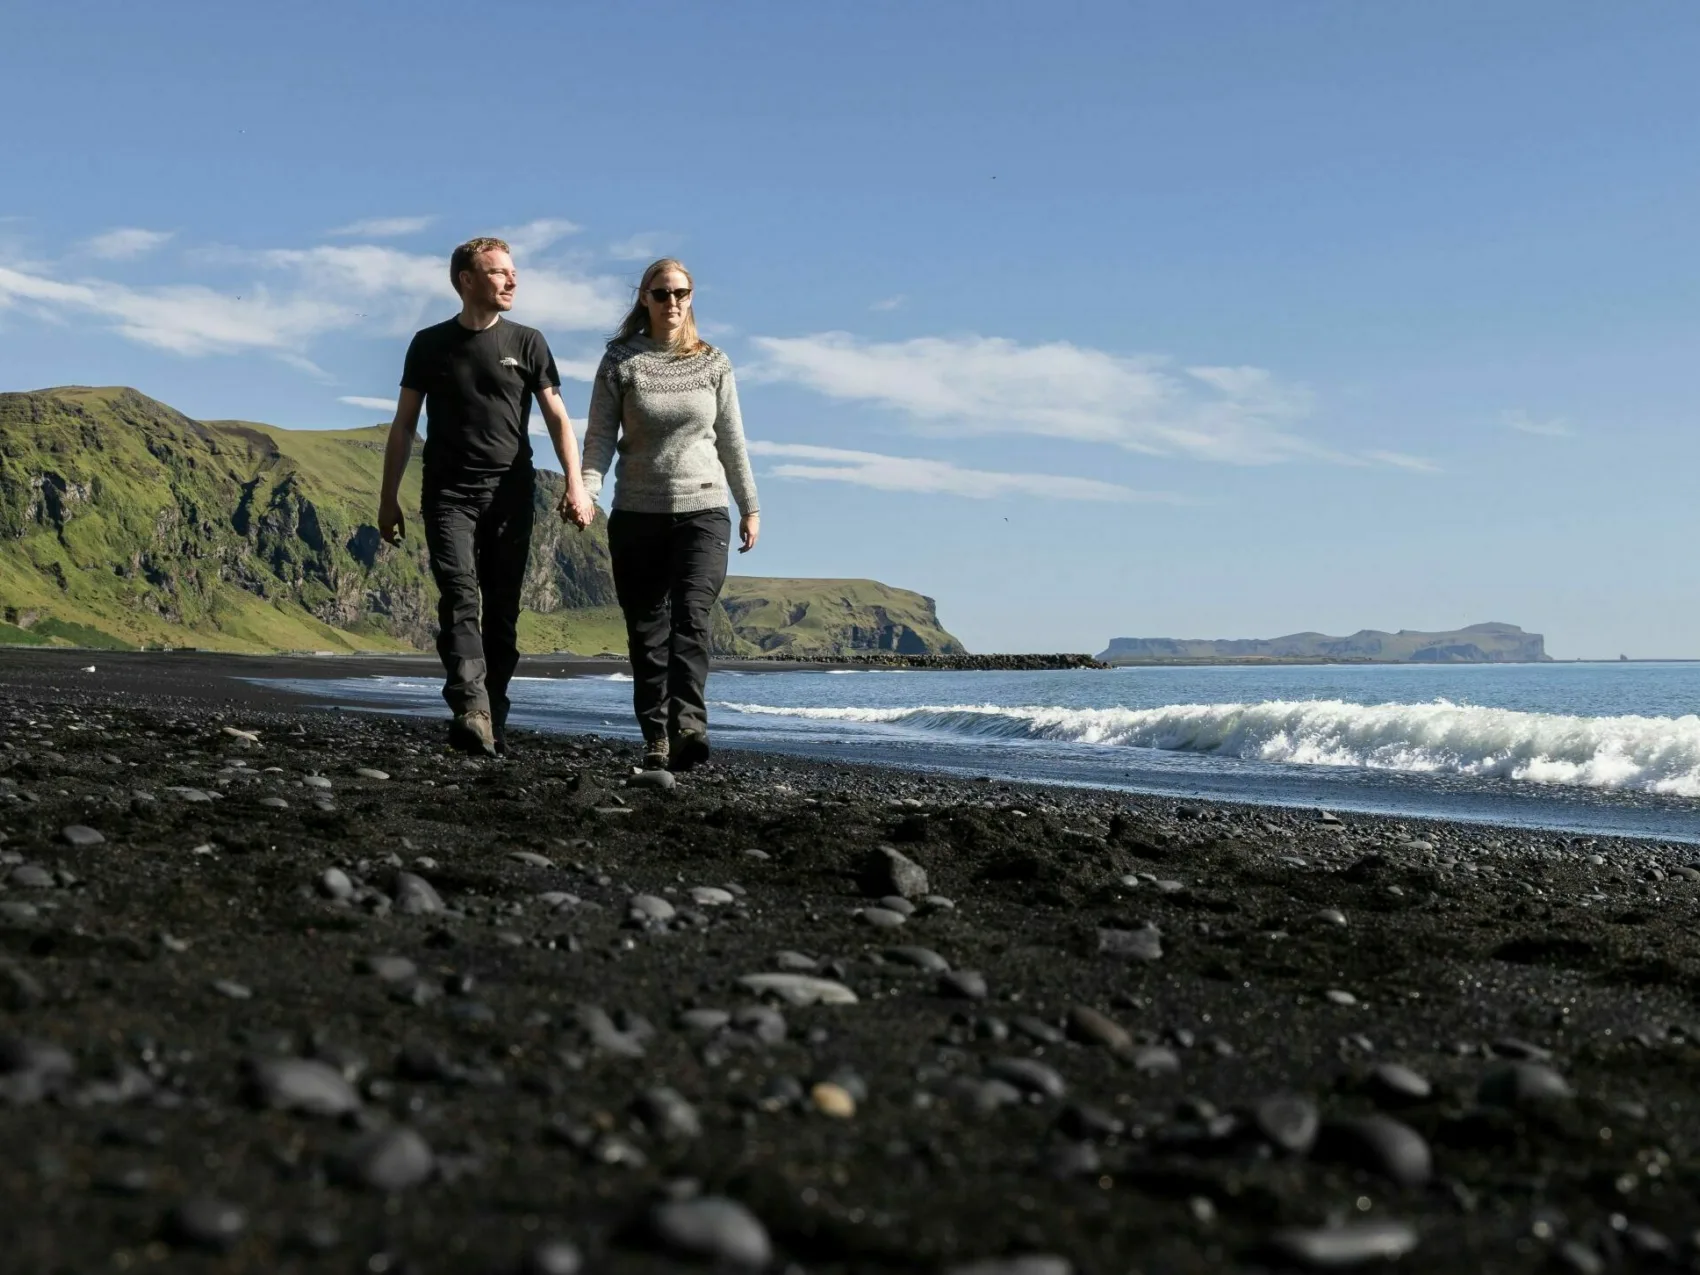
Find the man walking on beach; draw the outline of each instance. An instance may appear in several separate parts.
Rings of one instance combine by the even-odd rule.
[[[583,485],[577,447],[560,394],[557,368],[542,333],[501,318],[512,306],[518,280],[506,242],[479,237],[458,246],[450,258],[450,278],[463,305],[458,316],[417,332],[407,350],[397,408],[388,438],[378,516],[379,533],[389,544],[399,544],[406,530],[398,496],[423,406],[428,417],[421,502],[431,569],[439,591],[437,648],[446,674],[443,696],[453,713],[450,745],[474,755],[496,756],[504,752],[509,685],[518,661],[516,625],[533,521],[534,473],[528,431],[531,400],[535,396],[567,481],[558,513],[581,528],[590,525],[596,510]]]

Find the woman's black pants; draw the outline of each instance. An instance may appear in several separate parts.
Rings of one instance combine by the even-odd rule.
[[[671,515],[615,509],[608,519],[608,537],[616,592],[625,619],[634,684],[634,709],[646,741],[707,729],[705,690],[709,666],[711,613],[726,576],[731,523],[724,508]]]

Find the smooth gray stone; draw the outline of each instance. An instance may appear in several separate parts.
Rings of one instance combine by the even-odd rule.
[[[1129,1032],[1109,1017],[1090,1007],[1077,1005],[1070,1008],[1068,1015],[1068,1031],[1071,1036],[1085,1043],[1100,1045],[1118,1053],[1130,1053],[1133,1047],[1133,1040]]]
[[[773,959],[776,968],[784,972],[803,973],[812,972],[818,968],[820,963],[813,958],[796,951],[785,950],[777,953]]]
[[[1074,1275],[1074,1268],[1071,1262],[1062,1256],[1050,1254],[1031,1254],[1018,1256],[994,1258],[946,1267],[945,1275]]]
[[[996,1058],[988,1064],[987,1071],[994,1078],[1003,1080],[1027,1092],[1058,1100],[1067,1093],[1067,1085],[1061,1075],[1048,1065],[1033,1059],[1011,1058]]]
[[[1128,930],[1100,928],[1097,932],[1099,953],[1118,959],[1144,961],[1155,961],[1162,957],[1161,934],[1155,927],[1146,926],[1136,930]]]
[[[633,1104],[633,1111],[652,1135],[667,1141],[696,1138],[702,1134],[701,1120],[695,1108],[681,1094],[669,1087],[655,1087],[644,1091]]]
[[[33,1104],[69,1081],[75,1075],[76,1065],[71,1055],[61,1047],[48,1042],[18,1037],[0,1037],[0,1104],[19,1106]]]
[[[1416,1130],[1388,1116],[1377,1115],[1328,1122],[1322,1126],[1315,1147],[1318,1158],[1346,1164],[1379,1174],[1400,1185],[1417,1186],[1428,1181],[1432,1173],[1432,1155],[1428,1144]]]
[[[380,769],[369,767],[355,767],[353,773],[356,777],[376,781],[386,781],[390,779],[390,774]]]
[[[1049,1176],[1062,1180],[1089,1175],[1097,1175],[1102,1169],[1102,1158],[1094,1144],[1090,1142],[1063,1142],[1050,1144],[1040,1157],[1040,1168]]]
[[[284,810],[289,809],[289,803],[283,798],[275,796],[262,797],[257,803],[259,806],[271,809]]]
[[[16,923],[23,923],[34,920],[40,915],[40,911],[33,904],[17,901],[0,901],[0,920]]]
[[[942,974],[937,982],[939,995],[952,998],[974,1000],[986,1000],[989,994],[987,982],[983,974],[975,971],[955,970]]]
[[[583,1260],[579,1249],[567,1240],[548,1240],[534,1247],[524,1257],[519,1264],[517,1275],[579,1275],[583,1268]]]
[[[1418,1234],[1409,1224],[1391,1219],[1349,1222],[1333,1227],[1283,1229],[1270,1238],[1270,1247],[1285,1260],[1313,1269],[1324,1270],[1347,1269],[1373,1262],[1391,1261],[1410,1253],[1418,1246]]]
[[[1536,1107],[1549,1103],[1566,1101],[1576,1096],[1568,1083],[1556,1070],[1537,1062],[1516,1061],[1504,1063],[1491,1068],[1483,1075],[1477,1090],[1477,1101],[1483,1105],[1516,1108]]]
[[[253,992],[248,986],[234,980],[221,979],[213,981],[211,987],[221,995],[234,1000],[247,1000],[252,998]]]
[[[756,994],[771,994],[798,1008],[816,1004],[837,1005],[856,1004],[858,999],[851,989],[836,981],[802,974],[774,973],[743,975],[737,982]]]
[[[857,915],[860,921],[873,927],[887,929],[900,927],[906,923],[906,918],[903,914],[880,907],[863,908]]]
[[[626,1058],[639,1058],[644,1056],[646,1033],[642,1031],[622,1031],[607,1012],[597,1005],[581,1005],[575,1009],[573,1016],[578,1025],[590,1038],[592,1045],[603,1052]]]
[[[64,843],[74,848],[81,849],[93,848],[104,844],[106,839],[102,833],[91,827],[79,824],[72,824],[61,829],[59,836]]]
[[[777,1010],[764,1004],[740,1008],[732,1017],[732,1025],[734,1029],[747,1035],[764,1044],[773,1045],[784,1041],[789,1030],[784,1016]]]
[[[729,1198],[709,1196],[690,1200],[661,1202],[652,1208],[648,1220],[650,1235],[661,1247],[675,1255],[700,1261],[760,1270],[772,1261],[772,1247],[766,1228],[745,1206]]]
[[[1021,1014],[1014,1017],[1011,1021],[1012,1028],[1030,1039],[1043,1044],[1062,1044],[1066,1038],[1063,1032],[1041,1019],[1033,1015]]]
[[[332,789],[332,782],[327,778],[322,776],[310,775],[305,777],[300,781],[303,786],[313,790],[326,791]]]
[[[1314,915],[1314,919],[1325,924],[1337,926],[1344,926],[1348,923],[1345,914],[1338,908],[1328,907],[1319,910]]]
[[[878,899],[878,905],[886,910],[895,912],[906,917],[913,917],[917,911],[916,905],[907,899],[899,895],[889,895]]]
[[[551,868],[555,866],[554,862],[546,856],[532,851],[517,851],[509,853],[507,857],[512,861],[523,865],[541,868]]]
[[[436,890],[425,878],[413,873],[399,871],[394,878],[391,892],[396,910],[406,915],[424,915],[440,913],[445,910],[444,902]]]
[[[1432,1094],[1432,1085],[1424,1076],[1405,1065],[1393,1062],[1384,1062],[1373,1067],[1368,1074],[1367,1083],[1374,1092],[1384,1097],[1405,1101],[1425,1101]]]
[[[663,922],[673,919],[677,914],[674,905],[664,898],[655,895],[639,894],[630,899],[628,905],[628,915],[634,920]]]
[[[56,887],[57,883],[52,873],[41,865],[26,863],[13,869],[8,878],[10,884],[19,888],[32,889],[51,889]]]
[[[1605,1260],[1591,1249],[1576,1240],[1565,1240],[1554,1252],[1554,1265],[1574,1275],[1605,1275],[1608,1268]]]
[[[665,770],[646,770],[627,779],[627,787],[653,789],[662,791],[673,790],[677,784],[677,778],[672,772]]]
[[[363,1135],[348,1146],[334,1163],[339,1178],[347,1183],[386,1193],[396,1193],[420,1184],[430,1176],[435,1162],[428,1144],[418,1132],[405,1126],[395,1126]]]
[[[885,949],[883,955],[888,961],[909,966],[929,973],[944,973],[950,971],[950,965],[941,955],[927,948],[916,946],[899,946]]]
[[[167,1238],[176,1244],[220,1251],[233,1247],[246,1229],[248,1222],[246,1211],[237,1205],[211,1197],[198,1197],[182,1202],[167,1217],[164,1229]]]
[[[994,1078],[982,1080],[965,1076],[959,1076],[952,1079],[946,1089],[946,1097],[982,1112],[991,1112],[1001,1107],[1021,1103],[1024,1091],[1007,1081]]]
[[[691,888],[690,893],[693,902],[700,907],[716,907],[732,904],[736,898],[731,892],[719,887],[699,886]]]
[[[341,868],[329,867],[321,874],[316,883],[317,891],[325,897],[335,900],[345,900],[353,896],[354,890],[353,882]]]
[[[213,802],[214,798],[212,794],[202,789],[184,786],[167,786],[163,791],[183,802],[190,804],[200,804]]]
[[[251,1076],[251,1098],[257,1105],[325,1117],[338,1117],[359,1109],[362,1100],[341,1073],[326,1063],[311,1059],[285,1058],[259,1061],[253,1065]]]
[[[861,881],[864,894],[875,899],[892,894],[907,899],[919,898],[929,893],[927,873],[923,867],[889,845],[881,845],[868,855],[862,866]]]
[[[1497,1056],[1519,1061],[1542,1063],[1549,1063],[1552,1059],[1551,1051],[1527,1041],[1508,1037],[1495,1040],[1490,1047]]]
[[[373,955],[360,958],[356,963],[358,973],[375,976],[381,981],[388,983],[404,982],[416,976],[418,972],[416,964],[408,958],[392,955]]]
[[[1147,1074],[1170,1074],[1179,1072],[1181,1068],[1180,1058],[1173,1050],[1165,1046],[1154,1045],[1136,1048],[1133,1052],[1130,1060],[1135,1070]]]
[[[1284,1093],[1269,1096],[1258,1103],[1252,1111],[1252,1121],[1259,1134],[1276,1147],[1290,1154],[1303,1155],[1315,1144],[1321,1120],[1316,1105],[1304,1096]]]

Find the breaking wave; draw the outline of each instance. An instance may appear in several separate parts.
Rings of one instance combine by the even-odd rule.
[[[1193,752],[1275,763],[1346,767],[1517,780],[1547,784],[1700,798],[1700,717],[1580,717],[1469,706],[1450,703],[1360,705],[1337,700],[1171,705],[1148,709],[969,706],[785,708],[728,702],[722,706],[742,713],[850,723],[881,724],[994,739],[1035,740]]]

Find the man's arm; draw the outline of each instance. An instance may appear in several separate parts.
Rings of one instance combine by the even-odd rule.
[[[545,384],[538,389],[536,397],[550,438],[565,475],[566,489],[559,511],[563,519],[570,519],[581,528],[588,526],[594,519],[595,507],[584,485],[576,439],[573,434],[565,405],[555,386]]]
[[[378,513],[378,528],[382,539],[391,544],[399,544],[405,533],[405,523],[399,501],[400,486],[412,450],[424,397],[420,391],[402,387],[399,393],[396,412],[388,435]]]

